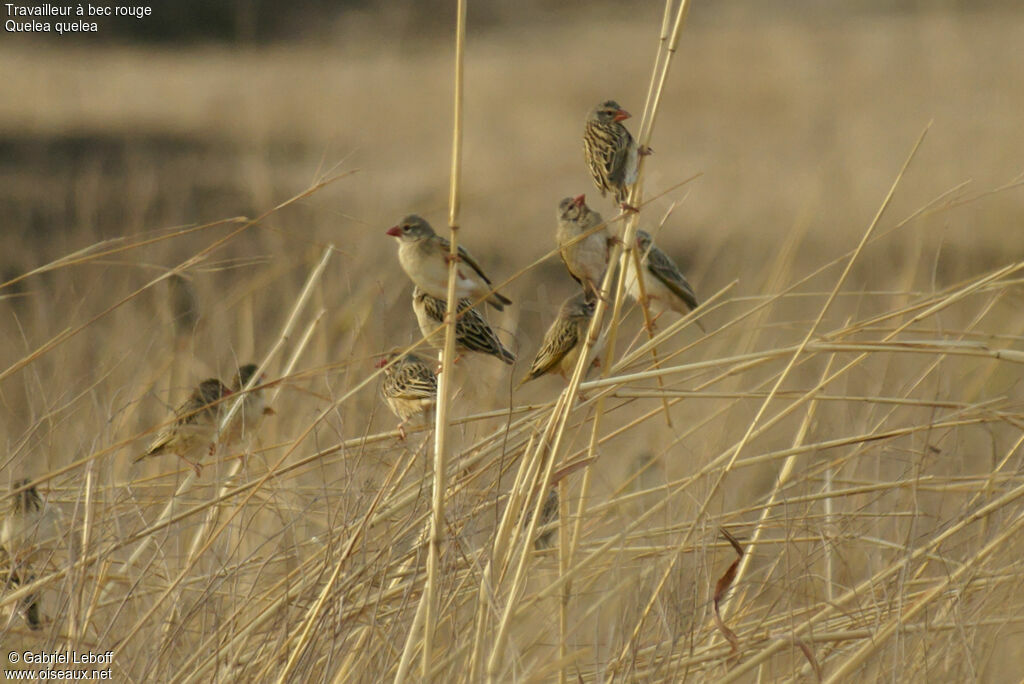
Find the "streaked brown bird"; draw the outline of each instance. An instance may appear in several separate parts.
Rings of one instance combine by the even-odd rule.
[[[401,421],[398,427],[400,438],[404,440],[406,436],[405,425],[415,417],[422,417],[424,423],[429,423],[436,404],[437,394],[437,377],[431,365],[418,356],[410,353],[403,355],[397,349],[391,351],[377,362],[377,368],[384,367],[384,378],[381,388],[381,393],[390,409]],[[397,359],[393,366],[386,365]]]
[[[0,524],[0,588],[13,588],[35,580],[29,569],[37,538],[46,535],[48,530],[40,529],[43,521],[43,502],[35,486],[24,488],[31,482],[27,478],[13,482],[12,491],[22,490],[4,500],[2,524]],[[32,630],[41,629],[38,600],[34,593],[20,599],[17,607]]]
[[[698,307],[699,303],[694,291],[674,262],[661,250],[655,245],[650,234],[642,230],[636,230],[636,246],[642,269],[648,309],[655,318],[668,310],[683,314]],[[625,286],[628,294],[641,305],[641,293],[632,258],[628,262]]]
[[[215,377],[202,381],[186,401],[175,411],[173,422],[161,431],[150,445],[146,452],[135,458],[134,463],[147,457],[167,452],[176,454],[196,471],[197,476],[201,476],[201,465],[189,457],[196,456],[201,457],[204,451],[212,452],[219,419],[223,410],[221,400],[233,392]]]
[[[586,205],[584,194],[574,197],[566,197],[559,203],[557,214],[556,240],[562,260],[572,277],[583,286],[586,292],[593,296],[598,296],[608,266],[611,237],[607,227],[597,228],[603,224],[603,217]],[[589,232],[586,238],[579,238]]]
[[[557,317],[545,333],[541,346],[528,373],[520,382],[520,386],[543,375],[554,372],[567,379],[572,372],[579,357],[595,307],[595,302],[583,292],[566,299],[561,306]],[[595,347],[592,351],[595,355],[594,365],[598,362],[596,355],[600,350]]]
[[[445,299],[447,294],[448,264],[451,257],[449,240],[436,234],[428,222],[417,215],[408,215],[397,225],[385,232],[399,241],[398,257],[403,269],[415,284],[432,296]],[[492,289],[491,282],[477,263],[461,245],[458,250],[460,264],[456,270],[456,295],[457,299],[470,298],[475,301],[484,300],[499,311],[512,301]]]
[[[553,522],[557,519],[559,511],[559,500],[557,487],[551,487],[544,502],[538,522],[538,528]],[[552,529],[541,532],[534,541],[534,546],[536,550],[541,550],[552,547],[555,530]]]
[[[494,331],[480,313],[471,307],[469,299],[462,299],[459,303],[458,310],[461,315],[456,321],[456,348],[458,352],[476,352],[493,356],[508,364],[512,364],[516,357],[504,347]],[[413,291],[413,307],[420,330],[432,345],[439,348],[443,346],[444,334],[442,330],[431,336],[431,332],[443,323],[447,307],[446,301],[432,296],[415,285]]]
[[[626,204],[629,188],[637,179],[639,155],[651,153],[647,148],[640,149],[630,133],[621,122],[632,116],[612,99],[598,105],[591,111],[586,119],[583,138],[586,163],[596,186],[604,196],[609,192],[613,193],[616,202],[626,209],[633,209]]]
[[[0,590],[13,590],[24,584],[33,582],[35,577],[27,571],[18,568],[13,558],[4,548],[0,547]],[[40,616],[38,597],[34,594],[29,594],[19,600],[16,610],[21,613],[31,630],[37,630],[42,628]]]
[[[4,548],[0,547],[0,590],[13,590],[25,584],[30,584],[36,579],[34,574],[27,574],[15,567],[14,560]],[[31,630],[40,630],[44,627],[39,615],[39,598],[33,593],[18,600],[16,610],[21,613]]]
[[[248,392],[245,396],[241,407],[236,413],[226,431],[225,442],[230,445],[248,439],[256,433],[262,421],[264,416],[276,414],[272,409],[267,407],[263,389],[257,388]],[[230,389],[232,394],[238,394],[254,376],[258,369],[258,365],[254,363],[249,363],[240,367],[233,379]],[[265,373],[256,382],[257,387],[265,380]]]
[[[169,300],[169,306],[175,331],[175,335],[179,338],[191,336],[194,332],[199,322],[199,306],[198,297],[192,283],[183,276],[176,273],[168,277],[167,281]]]
[[[0,546],[17,559],[21,557],[23,549],[28,549],[37,535],[43,506],[41,497],[34,486],[21,489],[31,482],[27,478],[13,482],[12,491],[23,490],[3,500],[3,519],[0,528]]]

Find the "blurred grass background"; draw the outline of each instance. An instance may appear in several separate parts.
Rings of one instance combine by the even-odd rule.
[[[100,453],[43,485],[50,502],[81,523],[84,472],[92,473],[95,548],[124,539],[154,520],[181,476],[172,457],[130,468],[129,459],[196,381],[266,354],[310,269],[329,243],[338,247],[309,307],[323,316],[246,470],[261,475],[326,407],[371,372],[374,354],[419,338],[409,304],[410,288],[384,230],[410,211],[444,225],[448,187],[453,11],[446,3],[345,4],[181,3],[155,9],[152,18],[104,24],[96,37],[51,40],[7,34],[0,48],[0,282],[97,243],[167,239],[24,278],[0,291],[0,368],[10,369],[65,329],[84,329],[0,379],[4,478],[41,477]],[[966,180],[965,198],[1004,186],[1022,174],[1024,14],[1016,3],[721,3],[694,4],[662,104],[647,171],[648,226],[679,201],[657,239],[705,298],[737,280],[726,307],[704,319],[713,328],[856,246],[922,128],[933,122],[928,137],[897,192],[882,229]],[[582,161],[582,120],[594,103],[611,97],[639,115],[645,97],[662,7],[531,3],[514,11],[495,3],[470,3],[461,239],[499,282],[553,248],[554,210],[561,197],[582,193],[608,217],[615,212],[594,190]],[[208,555],[181,600],[158,608],[177,632],[149,616],[153,576],[165,580],[180,572],[195,518],[165,530],[144,577],[129,567],[121,593],[81,612],[75,637],[98,646],[128,638],[119,666],[129,677],[174,680],[182,658],[227,639],[218,621],[242,596],[268,598],[274,582],[326,548],[346,543],[389,470],[423,440],[419,432],[405,446],[389,441],[348,447],[269,486]],[[825,325],[836,330],[1024,257],[1024,194],[1017,188],[924,217],[866,249]],[[586,532],[595,543],[742,435],[759,404],[711,397],[678,404],[672,430],[658,417],[605,443],[592,496],[599,513]],[[575,288],[556,256],[504,287],[517,306],[491,319],[521,359],[513,371],[477,357],[460,362],[456,416],[509,406],[509,383],[522,375],[557,304]],[[930,368],[933,358],[878,356],[844,379],[843,395],[937,397],[970,403],[1000,397],[1019,413],[1020,368],[967,358]],[[893,492],[853,500],[844,529],[844,585],[877,568],[878,547],[853,543],[867,533],[894,543],[948,525],[976,492]],[[921,465],[930,441],[909,437],[872,452],[849,473],[850,482],[892,482],[924,469],[944,482],[991,470],[1020,432],[1004,422],[959,430],[940,447],[945,458]],[[604,596],[601,610],[579,616],[585,678],[601,678],[653,583],[636,548],[580,584],[581,597]],[[237,223],[177,235],[181,227],[262,214],[327,174],[349,175],[257,223],[185,272],[201,304],[199,325],[177,337],[163,281],[90,323],[111,305],[227,234]],[[679,360],[711,359],[798,342],[824,299],[810,296],[780,301],[768,314],[698,345]],[[945,653],[980,653],[992,633],[979,628],[961,642],[927,641],[922,661],[901,660],[896,649],[872,673],[927,673],[1007,682],[1020,657],[987,649],[985,663],[937,661]],[[294,457],[395,425],[371,385],[329,412]],[[729,553],[704,546],[685,561],[672,592],[676,637],[697,625]],[[474,549],[486,542],[498,515],[498,462],[488,462],[451,501],[462,544]],[[763,604],[795,614],[821,596],[812,578],[821,559],[811,542],[778,577],[768,570]],[[425,496],[359,547],[366,574],[393,572],[389,546],[411,546]],[[809,440],[872,432],[883,414],[877,403],[824,402]],[[771,487],[773,464],[744,469],[711,508],[724,521],[750,521],[749,503]],[[990,302],[977,337],[1020,349],[1022,292],[1009,286]],[[58,644],[72,630],[54,619],[102,583],[85,574],[44,593],[48,644]],[[516,633],[520,657],[509,678],[550,678],[550,639],[527,620]],[[671,547],[696,504],[679,496],[632,546]],[[968,301],[923,324],[937,335],[967,330],[981,305]],[[799,507],[777,524],[777,539],[821,534],[821,520]],[[751,455],[789,447],[800,420],[795,416],[753,442]],[[602,427],[608,434],[660,403],[624,401]],[[750,393],[779,369],[751,369],[718,389]],[[560,384],[545,378],[517,393],[516,402],[552,400]],[[219,677],[256,678],[263,661],[220,662]],[[825,368],[823,355],[798,368],[788,388],[807,388]],[[340,622],[320,635],[342,653],[357,639]],[[400,652],[411,611],[380,628]],[[928,424],[936,409],[903,407],[899,425]],[[629,473],[650,460],[636,496],[617,494]],[[761,676],[780,679],[804,664],[798,651]],[[983,609],[1020,601],[995,580]],[[834,269],[805,283],[804,292],[828,292],[839,273]],[[206,474],[187,502],[208,501],[218,478]],[[288,635],[297,607],[282,613],[265,634]],[[462,448],[500,424],[459,428]],[[9,622],[0,634],[26,645],[39,638]],[[468,609],[448,623],[453,642],[474,612]],[[820,486],[810,455],[803,495]],[[336,671],[329,658],[304,665],[323,676]],[[690,388],[710,375],[694,372],[670,384]],[[574,432],[573,450],[587,446],[589,423]],[[382,673],[394,665],[386,649],[373,649]],[[405,478],[424,480],[428,467],[416,461]],[[654,669],[638,679],[670,678],[679,671]],[[672,344],[694,344],[697,332],[686,328]],[[143,647],[153,638],[163,649],[152,661]],[[641,321],[634,311],[628,320],[628,340]],[[120,563],[126,548],[103,554]],[[862,506],[880,520],[860,520]]]

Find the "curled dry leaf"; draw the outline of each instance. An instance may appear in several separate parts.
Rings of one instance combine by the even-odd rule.
[[[810,648],[803,640],[794,640],[795,645],[801,650],[812,667],[815,673],[817,681],[820,682],[823,680],[823,673]]]
[[[734,548],[737,554],[737,558],[717,581],[713,598],[714,604],[714,612],[716,625],[731,645],[733,654],[737,654],[739,650],[739,640],[735,633],[726,626],[720,615],[720,602],[735,578],[739,563],[743,555],[743,548],[735,538],[725,529],[721,527],[720,532]]]

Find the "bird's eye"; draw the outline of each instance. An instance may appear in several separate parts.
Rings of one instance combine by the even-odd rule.
[[[402,227],[403,232],[407,233],[411,230],[411,226],[407,224]]]

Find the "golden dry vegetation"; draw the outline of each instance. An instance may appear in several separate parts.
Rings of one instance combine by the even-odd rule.
[[[537,551],[523,532],[546,498],[546,450],[534,456],[563,384],[549,376],[513,392],[558,304],[575,286],[552,251],[556,202],[581,192],[609,218],[582,164],[580,131],[588,107],[610,96],[640,114],[654,60],[660,11],[616,22],[579,16],[470,34],[467,48],[461,240],[499,281],[516,306],[488,317],[520,359],[511,371],[491,358],[465,357],[455,370],[454,422],[431,677],[437,681],[657,681],[919,680],[1014,682],[1021,666],[1022,430],[1024,164],[1023,12],[867,13],[833,21],[702,15],[698,6],[683,33],[651,141],[641,225],[661,228],[658,237],[709,305],[699,311],[706,333],[667,316],[658,323],[662,380],[655,381],[639,312],[627,306],[609,379],[591,379],[569,417],[553,468],[566,492],[553,548]],[[0,389],[3,486],[29,476],[58,520],[33,567],[44,627],[32,632],[12,610],[29,589],[8,588],[0,600],[0,641],[7,650],[114,650],[113,678],[127,681],[385,680],[394,678],[408,640],[418,678],[417,638],[408,639],[424,584],[431,473],[429,431],[414,431],[401,443],[377,393],[374,361],[383,350],[419,340],[405,277],[384,230],[412,210],[445,225],[451,136],[452,48],[445,38],[405,42],[352,30],[337,46],[166,49],[10,41],[0,45],[0,200],[4,215],[0,262]],[[173,455],[130,463],[192,385],[268,356],[269,400],[278,414],[265,420],[243,465],[236,450],[219,450],[196,481]],[[199,323],[185,331],[171,319],[167,274],[183,274],[198,301]],[[723,529],[743,544],[745,560],[720,604],[734,647],[713,618],[715,586],[736,558]],[[920,134],[932,125],[876,226],[872,222]]]

